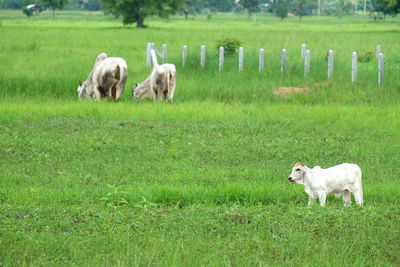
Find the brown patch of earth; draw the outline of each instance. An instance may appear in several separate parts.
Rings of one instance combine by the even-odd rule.
[[[289,97],[293,94],[302,94],[300,93],[306,94],[310,92],[311,90],[307,87],[279,87],[274,90],[274,95],[282,98],[285,99]]]

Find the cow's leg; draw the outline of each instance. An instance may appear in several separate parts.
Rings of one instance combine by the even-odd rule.
[[[362,189],[360,189],[358,190],[353,192],[353,193],[355,200],[356,204],[360,206],[364,205],[363,204],[363,196]]]
[[[320,204],[323,208],[325,206],[326,200],[327,195],[326,192],[319,192],[318,195]]]
[[[351,196],[350,191],[346,190],[342,193],[344,204],[346,206],[350,206],[351,204]]]
[[[96,88],[93,92],[93,97],[95,101],[100,101],[101,97],[101,93],[97,84],[96,86],[95,84],[94,88]]]
[[[163,93],[163,101],[167,101],[168,99],[168,93],[169,92],[165,91]]]
[[[157,91],[157,100],[160,101],[161,101],[163,96],[163,92],[161,91]]]
[[[111,90],[111,95],[110,93],[111,98],[115,101],[115,100],[119,99],[120,95],[118,83],[117,81],[112,87]]]
[[[169,92],[168,90],[168,93],[167,98],[170,103],[172,103],[174,93],[174,89],[173,87],[171,91],[171,88]]]

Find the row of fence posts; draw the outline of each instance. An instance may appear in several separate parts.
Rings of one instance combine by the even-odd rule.
[[[151,68],[153,62],[157,62],[156,58],[152,60],[151,50],[155,51],[162,59],[163,64],[167,62],[167,48],[166,44],[162,44],[162,53],[158,52],[155,47],[154,43],[147,43],[147,51],[146,64],[147,68]],[[376,56],[378,60],[378,82],[379,86],[383,84],[384,70],[384,56],[381,52],[381,48],[379,44],[377,47]],[[302,43],[301,50],[301,59],[304,60],[304,76],[308,77],[310,70],[310,50],[306,50],[306,45]],[[333,49],[328,51],[328,79],[333,78],[334,54]],[[357,79],[357,52],[352,52],[352,84],[356,83]],[[287,67],[287,56],[286,49],[282,49],[281,56],[281,73],[284,73]],[[239,46],[239,72],[244,70],[244,48]],[[219,47],[219,72],[223,72],[224,58],[224,47]],[[201,59],[200,64],[202,69],[205,69],[206,53],[205,45],[202,44],[200,54]],[[264,49],[259,49],[259,72],[263,72],[264,68]],[[183,45],[182,64],[182,68],[184,69],[188,51],[187,45]]]

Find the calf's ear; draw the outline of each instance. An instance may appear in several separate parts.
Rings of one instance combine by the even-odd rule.
[[[82,86],[82,82],[83,81],[79,80],[79,85]]]

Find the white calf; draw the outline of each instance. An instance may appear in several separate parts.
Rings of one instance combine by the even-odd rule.
[[[321,167],[317,166],[312,169],[309,168],[299,161],[293,168],[288,180],[293,184],[300,184],[305,186],[305,191],[309,196],[308,205],[312,204],[315,199],[318,198],[321,206],[325,206],[326,198],[328,194],[333,194],[337,197],[343,196],[345,206],[350,205],[351,203],[351,197],[350,192],[353,193],[356,202],[359,206],[363,204],[362,177],[361,170],[358,165],[354,164],[345,163],[326,169],[322,169]]]
[[[168,101],[172,103],[173,98],[176,85],[176,72],[175,65],[171,64],[164,64],[160,65],[155,65],[150,76],[146,80],[139,84],[135,84],[132,90],[132,98],[140,100],[146,97],[150,97],[154,102],[163,98]]]

